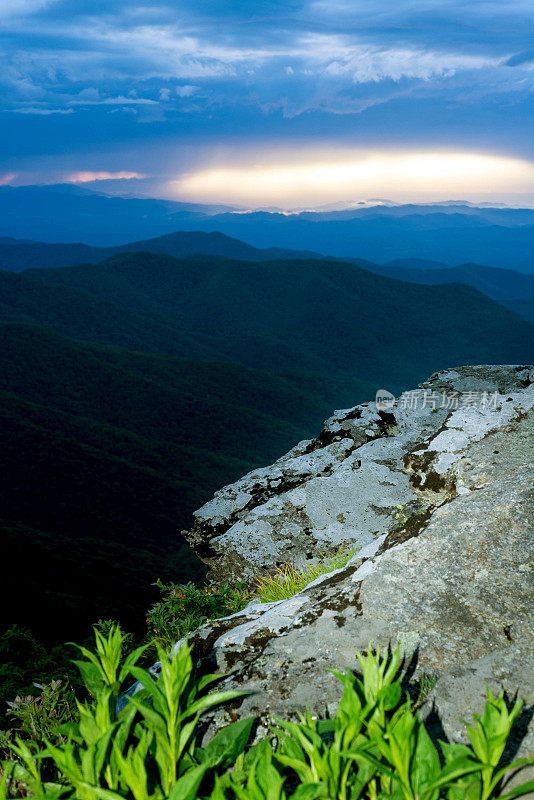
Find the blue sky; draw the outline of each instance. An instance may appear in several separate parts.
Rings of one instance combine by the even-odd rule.
[[[309,2],[175,2],[168,5],[144,5],[133,2],[89,0],[0,0],[1,56],[0,183],[36,183],[88,178],[92,175],[145,176],[135,185],[148,193],[192,196],[191,184],[181,182],[183,176],[213,169],[294,163],[299,158],[308,164],[354,153],[458,152],[534,161],[534,3],[530,0],[472,0],[469,4],[458,0],[313,0]],[[528,179],[481,187],[489,195],[534,192]],[[243,171],[235,180],[252,180]],[[225,200],[218,188],[213,199]]]

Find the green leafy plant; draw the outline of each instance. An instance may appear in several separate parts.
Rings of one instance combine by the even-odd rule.
[[[166,585],[159,581],[155,584],[162,590],[163,598],[149,610],[147,618],[147,626],[148,638],[154,641],[162,647],[169,649],[180,639],[190,631],[195,629],[208,620],[222,617],[235,613],[243,608],[251,598],[246,582],[227,582],[217,585],[198,586],[191,582],[181,585]]]
[[[73,688],[68,681],[54,680],[46,684],[33,683],[40,691],[39,695],[16,696],[13,701],[8,701],[8,714],[19,732],[42,742],[46,738],[52,739],[57,736],[61,739],[60,727],[66,723],[75,719],[76,713],[75,696]]]
[[[440,755],[408,697],[403,697],[399,652],[357,654],[362,676],[334,671],[344,690],[334,719],[315,719],[308,710],[295,721],[275,719],[269,737],[248,748],[253,719],[240,720],[223,728],[203,747],[198,746],[203,713],[244,693],[232,691],[209,691],[222,675],[195,676],[190,646],[186,643],[172,656],[159,647],[159,669],[147,670],[137,666],[145,648],[137,648],[124,656],[125,635],[114,624],[105,632],[95,628],[95,650],[79,647],[83,659],[77,660],[90,700],[77,703],[77,718],[60,725],[63,741],[47,741],[44,749],[19,737],[11,747],[17,759],[3,763],[0,778],[0,800],[10,797],[33,797],[48,800],[436,800],[513,800],[534,790],[534,780],[508,792],[502,786],[506,773],[532,762],[534,758],[503,763],[505,745],[524,704],[518,699],[509,710],[502,693],[497,698],[489,691],[484,713],[466,725],[470,745],[440,743]],[[116,702],[127,680],[139,683],[120,712]],[[50,765],[57,771],[50,779]]]
[[[502,693],[497,699],[489,692],[483,717],[475,716],[475,725],[467,725],[467,732],[472,746],[440,744],[446,765],[441,766],[441,760],[420,718],[412,709],[410,700],[402,701],[401,683],[397,676],[399,665],[399,650],[387,658],[369,651],[366,657],[357,654],[362,672],[362,680],[349,671],[345,674],[334,672],[345,688],[335,720],[315,720],[308,712],[300,717],[300,724],[277,720],[281,734],[281,744],[273,758],[282,769],[294,772],[300,779],[299,793],[291,797],[321,797],[345,800],[394,798],[400,800],[438,800],[441,796],[453,800],[487,800],[499,796],[510,800],[534,790],[534,780],[504,795],[498,794],[502,780],[508,771],[532,762],[534,758],[519,760],[507,765],[500,765],[506,741],[523,705],[519,699],[509,712]]]
[[[77,721],[64,724],[61,729],[67,741],[55,744],[47,738],[45,750],[39,751],[34,742],[26,742],[19,736],[11,748],[19,762],[3,763],[3,797],[7,796],[8,786],[23,787],[29,796],[44,798],[79,798],[83,800],[130,798],[137,800],[194,800],[201,783],[217,770],[227,768],[246,746],[253,720],[238,722],[220,732],[203,750],[196,747],[199,718],[204,711],[239,696],[242,692],[229,691],[207,692],[208,688],[222,676],[209,675],[194,679],[190,647],[185,643],[172,658],[161,647],[158,651],[160,661],[158,677],[136,665],[146,647],[139,647],[123,659],[122,649],[126,637],[117,626],[112,626],[107,635],[95,628],[95,650],[79,646],[83,659],[75,661],[91,699],[84,703],[77,701]],[[117,701],[126,681],[134,678],[144,687],[130,698],[125,708],[119,713]],[[44,781],[43,762],[52,762],[56,770],[56,780]]]
[[[349,560],[358,553],[359,547],[342,547],[333,553],[322,556],[317,563],[300,565],[289,562],[283,565],[272,574],[261,575],[257,577],[253,590],[254,596],[263,602],[271,602],[289,598],[296,594],[317,578],[327,573],[346,566]]]

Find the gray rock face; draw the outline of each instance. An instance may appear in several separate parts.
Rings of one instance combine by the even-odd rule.
[[[239,716],[258,715],[266,726],[271,715],[288,717],[307,706],[317,715],[334,710],[340,696],[340,684],[326,668],[356,668],[355,649],[399,644],[412,664],[415,678],[423,672],[440,675],[431,698],[448,738],[457,740],[463,736],[460,720],[482,710],[486,683],[526,697],[534,694],[533,582],[534,572],[534,369],[515,366],[477,366],[437,372],[415,392],[406,394],[389,411],[378,411],[373,402],[333,414],[316,440],[303,442],[271,466],[251,473],[220,492],[196,514],[194,529],[186,535],[195,549],[209,564],[215,577],[245,577],[288,560],[312,561],[323,550],[345,543],[362,547],[344,568],[319,578],[294,597],[272,604],[250,603],[241,613],[204,625],[190,637],[205,667],[227,673],[227,687],[251,690],[250,695],[213,715],[208,733]],[[522,755],[534,747],[533,726],[519,747]]]
[[[317,439],[302,442],[269,467],[253,471],[233,485],[223,488],[195,514],[195,526],[185,534],[194,550],[211,566],[213,578],[250,577],[262,568],[268,569],[286,561],[313,561],[321,551],[345,544],[363,546],[396,526],[406,513],[440,505],[446,497],[469,491],[464,478],[463,451],[490,432],[502,426],[516,414],[515,406],[532,407],[530,367],[490,367],[468,367],[436,373],[416,391],[405,393],[392,411],[379,411],[373,402],[337,412],[328,420]]]

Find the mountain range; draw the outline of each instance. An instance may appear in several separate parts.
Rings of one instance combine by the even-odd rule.
[[[80,263],[98,263],[114,255],[139,251],[178,257],[199,254],[221,256],[228,258],[251,261],[261,261],[277,259],[333,259],[322,254],[306,251],[272,248],[260,249],[218,232],[206,233],[199,231],[179,231],[156,238],[128,243],[114,247],[101,248],[78,243],[49,243],[15,239],[6,237],[0,239],[0,269],[20,272],[30,268],[50,268],[76,265]],[[453,268],[439,262],[417,259],[396,259],[381,265],[359,258],[340,259],[376,273],[408,282],[428,284],[463,283],[474,287],[492,299],[517,312],[525,318],[534,321],[534,275],[473,264],[463,264]]]
[[[259,369],[313,372],[389,383],[397,389],[425,373],[436,359],[448,358],[449,363],[488,361],[490,351],[500,361],[513,343],[518,349],[516,360],[523,361],[531,345],[525,337],[531,326],[470,287],[451,284],[436,286],[417,285],[379,276],[348,262],[301,259],[252,262],[205,256],[173,257],[140,252],[119,254],[99,264],[31,271],[19,274],[3,273],[6,283],[18,278],[24,291],[35,298],[40,284],[49,304],[56,303],[55,323],[59,332],[72,336],[72,328],[87,321],[75,304],[109,302],[117,315],[119,309],[173,329],[175,335],[163,352],[177,354],[177,335],[181,343],[192,342],[195,349],[206,348],[218,357]],[[103,337],[104,323],[100,314],[83,333],[83,338]],[[101,343],[115,344],[115,320]],[[43,323],[41,297],[32,313],[40,317],[25,320]],[[475,325],[482,335],[473,339],[472,330]],[[69,303],[62,297],[65,291],[73,296]],[[57,300],[52,286],[62,298]]]
[[[534,209],[499,208],[461,203],[426,205],[385,205],[381,202],[335,211],[304,211],[296,213],[265,211],[244,212],[236,209],[147,198],[127,198],[107,195],[72,185],[54,186],[0,187],[0,236],[37,239],[48,242],[85,242],[90,245],[111,246],[136,239],[141,229],[147,239],[182,230],[226,233],[258,248],[272,247],[314,251],[338,257],[358,257],[381,263],[398,258],[420,258],[442,262],[449,266],[471,262],[527,272],[534,272]]]
[[[309,251],[296,251],[278,248],[258,249],[241,241],[217,232],[206,233],[199,231],[178,231],[160,237],[128,243],[111,247],[97,247],[79,243],[53,243],[16,239],[9,237],[0,237],[0,269],[18,272],[31,268],[48,268],[72,266],[82,263],[98,263],[116,254],[140,251],[163,254],[179,257],[196,254],[221,256],[244,260],[265,260],[277,258],[307,258],[312,257],[325,258],[320,254]]]

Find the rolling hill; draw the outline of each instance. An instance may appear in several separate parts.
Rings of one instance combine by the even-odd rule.
[[[59,282],[44,281],[40,273],[15,274],[7,271],[0,271],[0,321],[21,321],[50,327],[57,332],[68,337],[143,351],[158,352],[192,358],[221,359],[221,355],[216,348],[201,345],[194,337],[163,319],[149,318],[88,291],[81,290]]]
[[[206,257],[175,258],[145,253],[117,255],[98,265],[26,272],[19,276],[82,291],[133,313],[170,324],[195,341],[220,353],[223,358],[252,367],[269,370],[312,371],[322,375],[352,376],[397,390],[421,379],[439,363],[525,362],[532,354],[533,326],[466,285],[429,286],[412,284],[374,274],[351,263],[307,259],[248,262]]]
[[[256,261],[279,259],[312,259],[348,261],[375,273],[409,282],[437,285],[447,283],[463,283],[472,286],[493,299],[532,321],[534,317],[534,276],[515,271],[482,266],[477,264],[464,264],[457,267],[448,267],[443,263],[419,259],[396,259],[383,265],[356,258],[335,259],[312,252],[271,248],[259,249],[217,232],[207,233],[196,231],[178,231],[161,237],[127,243],[116,247],[104,248],[93,247],[83,244],[53,244],[5,238],[0,240],[0,269],[19,272],[32,268],[53,268],[77,265],[81,263],[98,263],[117,254],[131,252],[146,252],[182,257],[197,254],[220,256],[233,259]]]
[[[80,243],[50,243],[4,237],[0,238],[0,269],[18,272],[33,268],[51,268],[77,265],[81,263],[98,263],[116,254],[141,251],[180,257],[197,254],[212,255],[245,260],[267,260],[275,258],[323,258],[320,254],[303,251],[293,251],[276,248],[258,249],[238,240],[217,232],[208,233],[200,231],[176,231],[164,236],[128,243],[114,247],[94,247]]]
[[[534,274],[527,274],[509,270],[487,267],[476,264],[463,264],[456,267],[446,267],[437,263],[428,268],[419,264],[412,268],[410,260],[403,260],[392,265],[370,265],[366,267],[378,274],[410,282],[431,285],[442,285],[448,283],[462,283],[473,287],[502,305],[518,313],[529,321],[534,321]]]

